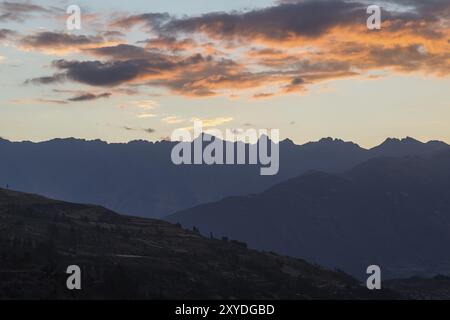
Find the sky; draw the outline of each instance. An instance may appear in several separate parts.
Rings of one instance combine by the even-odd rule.
[[[119,142],[141,139],[155,141],[168,138],[175,129],[189,127],[195,119],[203,120],[208,128],[279,129],[281,138],[289,138],[299,144],[329,136],[355,142],[364,147],[375,146],[387,138],[411,136],[423,141],[440,140],[450,143],[450,0],[393,0],[387,1],[341,0],[239,0],[217,1],[204,0],[62,1],[10,1],[0,1],[0,136],[13,141],[43,141],[55,138],[71,137]],[[374,4],[382,8],[381,30],[368,30],[366,7]],[[77,4],[81,9],[81,30],[68,30],[66,8]]]

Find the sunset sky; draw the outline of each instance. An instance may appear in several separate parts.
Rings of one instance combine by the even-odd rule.
[[[64,1],[0,1],[0,137],[16,141],[25,140],[40,141],[56,138],[72,137],[120,142],[141,139],[156,141],[171,135],[174,129],[191,125],[194,118],[203,120],[212,128],[278,128],[282,138],[290,138],[299,144],[329,136],[353,141],[365,147],[371,147],[390,137],[412,136],[420,140],[442,140],[450,143],[450,0],[392,0],[388,1],[296,0],[232,0],[222,1],[202,0]],[[74,3],[82,9],[82,30],[70,31],[66,29],[66,8]],[[371,3],[383,7],[381,30],[368,30],[366,9]]]

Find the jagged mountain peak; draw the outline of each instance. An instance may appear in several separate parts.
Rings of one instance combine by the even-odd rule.
[[[414,138],[407,136],[407,137],[399,139],[400,138],[388,138],[380,145],[389,144],[396,144],[400,143],[404,144],[407,143],[412,144],[410,143],[417,144],[423,144],[422,142]]]

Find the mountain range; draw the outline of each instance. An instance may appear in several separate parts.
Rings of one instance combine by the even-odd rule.
[[[447,277],[436,274],[449,274],[450,262],[446,246],[450,239],[450,146],[440,141],[423,143],[411,138],[389,139],[373,149],[364,149],[353,143],[331,138],[296,146],[291,140],[280,141],[280,173],[275,176],[259,176],[259,165],[232,166],[172,165],[170,154],[175,142],[156,142],[135,141],[125,144],[109,144],[100,140],[58,139],[41,143],[0,141],[0,182],[9,188],[55,197],[58,201],[30,194],[0,189],[0,243],[2,262],[0,270],[0,296],[8,298],[187,298],[356,298],[400,297],[407,298],[448,298]],[[89,295],[68,293],[64,286],[64,266],[78,263],[89,273],[85,280],[90,289]],[[366,268],[374,263],[381,267],[385,286],[390,289],[377,294],[368,293],[354,277],[363,280],[367,277]],[[143,217],[161,217],[174,212],[165,219],[170,223]],[[135,216],[116,214],[111,208],[123,213]]]
[[[450,256],[447,251],[450,240],[450,149],[424,155],[397,157],[378,157],[364,162],[341,174],[311,171],[278,184],[261,193],[226,198],[219,201],[200,205],[171,215],[167,220],[180,223],[186,227],[194,226],[204,233],[225,236],[247,242],[250,247],[302,258],[332,268],[338,268],[360,278],[364,277],[367,266],[376,264],[382,267],[384,278],[405,277],[416,275],[425,276],[450,273]]]
[[[328,138],[302,145],[296,145],[288,139],[280,142],[280,170],[277,176],[260,176],[259,165],[185,165],[177,166],[172,163],[170,156],[176,142],[163,141],[159,142],[134,141],[124,144],[107,143],[99,140],[90,141],[68,138],[37,143],[27,142],[11,142],[0,138],[0,185],[7,186],[15,190],[39,194],[56,199],[80,203],[93,203],[101,205],[118,212],[145,217],[160,218],[181,210],[227,197],[261,192],[276,184],[311,170],[318,170],[331,173],[343,172],[369,159],[382,156],[400,156],[414,154],[424,154],[450,147],[442,142],[434,141],[423,143],[411,138],[399,139],[388,139],[378,147],[367,150],[351,142]]]

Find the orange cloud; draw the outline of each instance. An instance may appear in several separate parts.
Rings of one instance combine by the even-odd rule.
[[[125,32],[138,25],[154,37],[134,45],[123,43],[109,44],[102,35],[95,37],[47,33],[42,33],[22,38],[20,45],[35,50],[65,50],[73,48],[96,59],[91,61],[77,61],[57,60],[52,64],[56,71],[53,75],[32,79],[28,82],[50,84],[55,82],[72,81],[99,87],[113,87],[117,90],[132,85],[137,88],[158,87],[175,94],[192,97],[206,97],[218,95],[235,95],[239,92],[260,92],[252,95],[254,99],[267,98],[282,94],[305,92],[310,85],[328,80],[352,77],[366,79],[369,72],[381,70],[400,73],[413,72],[445,76],[450,75],[450,42],[450,2],[442,0],[428,2],[410,0],[410,12],[383,11],[383,23],[381,31],[369,31],[366,26],[366,4],[355,1],[282,1],[276,6],[244,12],[214,13],[193,17],[176,18],[166,14],[150,13],[123,17],[112,22],[111,26]],[[392,1],[401,5],[401,0]]]

